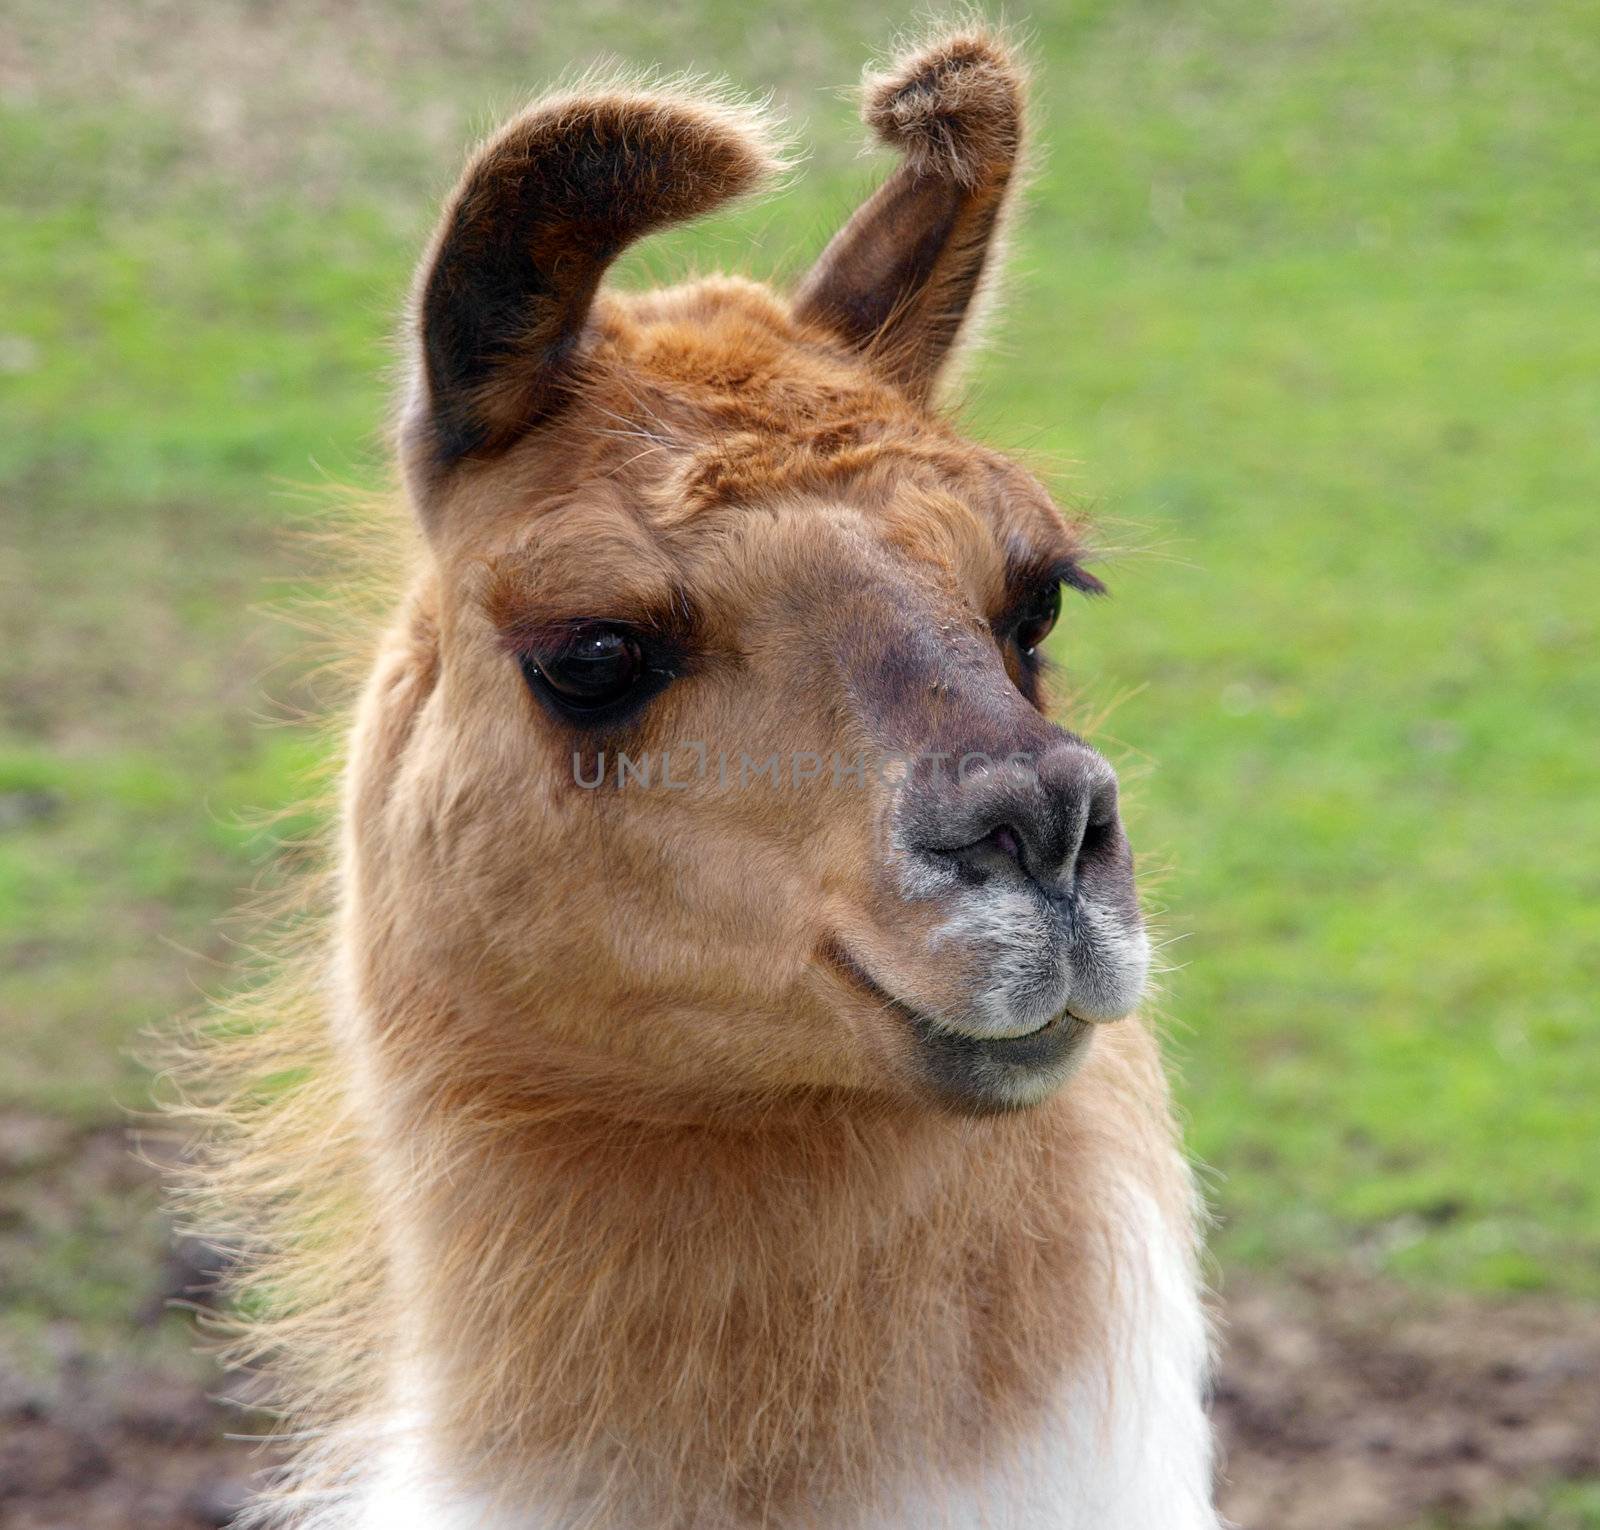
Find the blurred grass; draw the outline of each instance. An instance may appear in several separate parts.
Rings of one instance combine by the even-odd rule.
[[[1032,12],[1048,150],[1018,247],[1012,305],[965,406],[975,428],[1029,456],[1098,514],[1114,601],[1074,610],[1056,653],[1086,709],[1121,698],[1100,737],[1133,774],[1132,831],[1162,866],[1168,997],[1195,1148],[1213,1168],[1220,1259],[1289,1268],[1349,1261],[1427,1283],[1600,1296],[1599,1058],[1590,1013],[1600,979],[1596,486],[1600,486],[1600,119],[1592,109],[1600,36],[1588,3],[1554,0],[1520,16],[1486,0],[1134,3],[1049,4]],[[856,161],[850,106],[833,94],[893,23],[838,2],[770,16],[720,2],[596,6],[567,22],[498,0],[486,5],[89,7],[92,17],[14,0],[0,102],[0,1002],[6,1049],[0,1111],[87,1128],[141,1094],[126,1048],[138,1029],[222,980],[228,951],[213,922],[257,871],[265,837],[240,815],[296,796],[313,745],[263,724],[262,682],[291,709],[309,702],[291,636],[251,609],[302,566],[277,533],[306,509],[289,484],[379,481],[396,320],[414,258],[466,140],[525,89],[598,51],[726,71],[805,115],[813,163],[790,193],[632,259],[632,279],[694,263],[799,268],[877,171]],[[78,1245],[3,1289],[15,1321],[103,1317],[108,1299]],[[68,1248],[25,1217],[0,1220],[0,1242]],[[147,1236],[135,1206],[102,1237]]]
[[[1509,1517],[1495,1523],[1494,1530],[1593,1530],[1600,1525],[1600,1488],[1592,1486],[1558,1484],[1529,1496],[1533,1500],[1525,1510],[1514,1511]],[[1463,1522],[1456,1517],[1433,1519],[1418,1530],[1459,1530]]]

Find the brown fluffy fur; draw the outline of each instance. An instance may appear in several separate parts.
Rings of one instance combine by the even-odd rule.
[[[910,396],[926,400],[940,376],[949,374],[949,354],[959,335],[979,327],[993,293],[992,271],[1001,263],[1006,219],[1023,169],[1025,76],[1014,52],[994,32],[975,25],[940,34],[896,57],[884,70],[868,72],[862,95],[862,117],[880,141],[902,153],[903,163],[836,236],[795,298],[797,316],[824,324],[862,350]],[[937,241],[925,238],[929,229],[939,230]]]
[[[511,658],[576,616],[693,612],[702,668],[654,702],[637,741],[658,750],[691,733],[751,750],[861,746],[863,729],[796,667],[826,634],[847,667],[900,641],[897,621],[926,618],[1007,684],[980,617],[1001,602],[1012,549],[1069,558],[1076,539],[1025,472],[959,437],[926,403],[980,282],[1021,141],[1021,75],[998,39],[967,29],[868,81],[866,117],[907,161],[826,253],[796,302],[726,279],[630,298],[595,288],[625,238],[744,190],[771,159],[743,117],[685,102],[595,92],[533,109],[475,158],[423,269],[419,379],[402,433],[411,498],[426,531],[353,719],[332,873],[310,891],[273,983],[200,1028],[188,1077],[205,1132],[196,1219],[241,1260],[234,1356],[268,1363],[300,1452],[290,1494],[358,1472],[371,1411],[409,1358],[425,1358],[440,1381],[433,1437],[465,1480],[507,1495],[583,1496],[598,1526],[807,1523],[868,1496],[919,1456],[959,1471],[1000,1455],[1076,1366],[1109,1363],[1096,1314],[1115,1297],[1119,1184],[1142,1184],[1179,1229],[1191,1215],[1154,1045],[1136,1020],[1104,1032],[1067,1091],[1032,1111],[966,1120],[929,1105],[899,1020],[848,990],[818,955],[841,928],[934,1005],[956,1001],[970,975],[921,944],[921,920],[874,878],[881,822],[825,793],[574,798],[565,739],[536,709]],[[574,120],[624,141],[625,212],[593,216],[593,165],[561,157]],[[531,312],[506,332],[498,308],[457,299],[483,259],[504,283],[526,280],[523,254],[539,275]],[[888,699],[881,715],[910,736],[947,704],[926,696]],[[552,156],[566,167],[541,219],[516,198]],[[878,253],[932,228],[915,268],[873,273]],[[431,351],[442,282],[453,328]],[[871,309],[872,336],[839,318]],[[685,194],[682,176],[722,166]]]
[[[1024,82],[1015,55],[985,29],[976,26],[940,35],[926,47],[896,61],[884,71],[869,73],[863,87],[862,117],[882,142],[904,154],[908,170],[916,176],[947,176],[970,188],[1011,170],[1021,150]]]

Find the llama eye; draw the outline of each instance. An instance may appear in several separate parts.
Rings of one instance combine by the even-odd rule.
[[[575,712],[588,712],[611,706],[632,692],[646,672],[645,656],[638,640],[632,633],[614,626],[596,624],[577,629],[559,652],[525,661],[525,669],[542,684],[558,705]]]
[[[1061,604],[1061,588],[1059,583],[1053,583],[1038,594],[1019,616],[1015,630],[1015,640],[1023,655],[1031,656],[1049,635],[1058,620]]]

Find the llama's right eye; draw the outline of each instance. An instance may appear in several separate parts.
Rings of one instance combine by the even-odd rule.
[[[524,661],[530,681],[541,685],[557,705],[571,712],[594,712],[613,706],[630,695],[646,674],[646,658],[638,638],[624,628],[596,623],[576,629],[559,650]]]

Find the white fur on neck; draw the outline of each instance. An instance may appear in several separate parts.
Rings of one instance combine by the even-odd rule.
[[[927,1483],[939,1463],[913,1468],[913,1482],[887,1486],[882,1503],[824,1523],[804,1520],[804,1530],[1218,1530],[1212,1502],[1211,1434],[1202,1403],[1208,1360],[1208,1340],[1190,1241],[1173,1230],[1145,1189],[1128,1183],[1118,1222],[1123,1231],[1118,1311],[1107,1315],[1116,1341],[1107,1347],[1111,1373],[1075,1376],[1027,1440],[967,1480]],[[355,1499],[288,1522],[303,1530],[622,1530],[594,1522],[582,1506],[493,1505],[480,1496],[449,1489],[449,1464],[430,1460],[424,1405],[390,1421],[374,1478]],[[709,1521],[694,1530],[745,1530],[742,1526]],[[626,1530],[657,1530],[639,1521]]]

